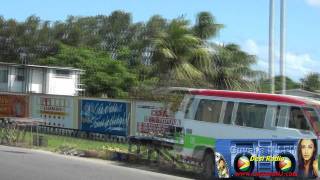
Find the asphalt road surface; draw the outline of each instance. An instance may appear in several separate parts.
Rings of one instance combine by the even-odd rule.
[[[65,156],[43,151],[25,149],[5,146],[0,146],[0,180],[146,180],[151,179],[160,180],[164,179],[169,180],[173,180],[186,179],[180,177],[158,173],[135,168],[133,167],[127,167],[116,162],[101,160],[81,158],[77,157]]]

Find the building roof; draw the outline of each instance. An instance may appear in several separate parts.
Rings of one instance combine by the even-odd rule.
[[[55,69],[61,69],[75,71],[79,71],[83,72],[86,71],[81,69],[70,67],[66,67],[52,66],[48,66],[36,65],[24,64],[10,63],[4,62],[0,62],[0,66],[2,65],[9,66],[13,66],[20,67],[18,66],[25,67],[29,67],[40,68]]]

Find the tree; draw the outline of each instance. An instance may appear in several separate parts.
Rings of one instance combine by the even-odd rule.
[[[148,66],[149,65],[151,64],[151,59],[152,59],[155,48],[154,45],[154,39],[159,36],[159,35],[165,31],[167,24],[167,20],[162,17],[159,15],[154,15],[148,20],[143,30],[142,35],[140,41],[143,49],[142,50],[142,61],[141,63]]]
[[[50,21],[41,22],[40,18],[34,15],[29,17],[23,22],[18,22],[13,19],[6,20],[0,17],[0,55],[1,61],[5,61],[9,62],[18,63],[24,62],[31,63],[37,59],[41,57],[45,57],[51,54],[56,52],[56,45],[54,39],[51,35]]]
[[[41,21],[40,17],[32,16],[28,17],[24,22],[18,22],[13,19],[6,20],[0,16],[0,57],[2,61],[15,62],[25,59],[33,64],[55,65],[79,67],[86,70],[91,76],[85,76],[84,80],[88,85],[87,92],[95,96],[106,92],[109,96],[120,96],[120,94],[126,93],[135,86],[137,92],[144,89],[148,90],[156,85],[174,86],[205,87],[221,89],[253,89],[257,78],[260,72],[253,71],[250,67],[255,61],[255,57],[245,53],[236,45],[231,44],[221,47],[210,43],[209,39],[215,36],[223,26],[217,23],[213,15],[208,12],[200,12],[197,17],[196,24],[192,27],[187,20],[182,17],[174,19],[170,21],[158,15],[153,16],[146,22],[133,23],[131,14],[123,11],[115,11],[108,15],[102,15],[86,17],[69,16],[66,21],[50,23],[49,21]],[[129,86],[124,86],[127,81]]]
[[[267,93],[271,92],[270,91],[270,80],[265,77],[264,77],[259,80],[260,81],[259,84],[260,84],[259,91]],[[287,90],[291,89],[295,89],[300,88],[300,84],[294,81],[290,78],[289,77],[285,77],[286,79],[286,88]],[[278,91],[278,92],[282,90],[282,76],[277,76],[273,79],[275,79],[275,90]]]
[[[158,36],[154,39],[154,53],[152,58],[152,62],[154,65],[154,71],[161,81],[161,83],[165,83],[167,85],[184,85],[186,84],[190,86],[195,83],[199,82],[203,77],[203,73],[198,69],[190,62],[195,61],[204,61],[208,60],[208,55],[207,51],[203,48],[201,39],[193,35],[192,32],[188,26],[189,25],[188,21],[182,18],[178,18],[171,21],[168,26],[164,32],[160,32]]]
[[[102,28],[100,32],[102,36],[102,40],[101,47],[111,54],[111,55],[113,59],[117,59],[117,49],[123,45],[127,45],[128,44],[130,39],[130,35],[129,30],[132,23],[132,18],[130,13],[128,13],[121,11],[114,11],[107,19],[104,23]]]
[[[57,52],[57,44],[52,33],[51,25],[50,21],[43,21],[38,17],[33,15],[33,16],[28,17],[26,21],[23,23],[21,23],[21,25],[24,29],[24,33],[21,34],[21,36],[18,36],[18,39],[24,39],[24,43],[20,43],[19,45],[22,50],[22,53],[24,53],[27,55],[27,59],[28,63],[35,63],[32,61],[36,61],[39,58],[44,58]],[[20,50],[19,53],[21,53]]]
[[[223,26],[222,24],[217,24],[214,16],[209,12],[201,12],[197,15],[196,24],[193,29],[196,36],[204,40],[208,39],[212,37],[216,36],[220,29],[224,27]]]
[[[86,87],[86,94],[90,96],[97,96],[106,95],[109,97],[127,97],[129,92],[132,87],[136,86],[137,82],[135,74],[130,73],[126,66],[125,66],[123,62],[114,60],[108,54],[104,52],[82,47],[74,47],[62,44],[60,44],[59,51],[56,55],[39,60],[37,64],[49,65],[80,68],[85,70],[85,73],[82,78],[82,82]]]
[[[320,74],[318,73],[312,72],[308,74],[307,74],[305,78],[301,79],[301,84],[302,82],[303,89],[310,91],[314,91],[313,92],[317,90],[320,90]]]
[[[254,80],[259,74],[260,76],[262,72],[252,70],[251,67],[256,61],[256,57],[252,55],[247,54],[246,52],[242,51],[238,45],[234,44],[228,44],[223,46],[215,46],[213,51],[212,56],[211,62],[208,69],[205,69],[204,73],[207,80],[212,86],[212,88],[219,89],[242,90],[257,90],[256,84]]]
[[[1,61],[10,62],[18,62],[19,58],[19,57],[16,52],[17,48],[17,40],[16,40],[19,33],[18,30],[18,22],[17,22],[13,19],[6,20],[2,18],[1,22],[0,37],[0,55]]]

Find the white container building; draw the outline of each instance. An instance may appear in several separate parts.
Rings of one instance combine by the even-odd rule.
[[[0,62],[0,92],[30,93],[36,93],[58,95],[63,95],[76,96],[81,95],[84,90],[81,88],[83,84],[80,84],[80,75],[84,73],[84,70],[68,67],[59,67],[47,66],[31,65],[8,63]]]

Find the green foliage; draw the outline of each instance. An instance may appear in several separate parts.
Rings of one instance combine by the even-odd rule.
[[[285,77],[286,79],[286,89],[295,89],[300,88],[300,84],[296,82],[295,82],[291,79],[289,77]],[[275,89],[276,91],[280,91],[282,89],[282,85],[281,76],[276,76],[275,79]]]
[[[216,89],[244,90],[249,91],[256,91],[257,89],[256,84],[254,80],[256,76],[262,76],[262,72],[252,70],[250,67],[256,62],[256,57],[252,55],[247,54],[246,52],[242,51],[238,45],[232,44],[228,44],[224,46],[215,46],[211,47],[216,51],[212,55],[211,61],[209,65],[207,65],[211,68],[203,69],[207,79],[211,86]]]
[[[208,39],[217,35],[218,31],[224,26],[221,24],[217,24],[214,16],[209,12],[201,12],[197,15],[196,24],[193,29],[196,36],[202,39]]]
[[[259,85],[260,83],[260,88],[259,88],[261,92],[268,93],[270,92],[270,80],[263,78],[262,80],[261,78]],[[300,88],[301,85],[298,83],[294,81],[288,77],[284,77],[286,78],[286,88],[287,90],[291,89],[295,89]],[[275,79],[275,91],[279,91],[278,92],[282,90],[282,81],[281,76],[276,76]]]
[[[301,79],[302,85],[303,85],[303,89],[310,91],[316,92],[314,91],[319,90],[320,90],[320,74],[318,73],[310,72],[312,73],[307,74],[305,78]]]
[[[0,16],[0,57],[1,61],[13,62],[18,63],[23,62],[34,64],[77,67],[85,70],[85,74],[82,78],[82,83],[86,85],[86,94],[92,96],[106,95],[110,97],[122,97],[146,95],[154,88],[161,86],[179,86],[224,89],[247,90],[257,90],[255,80],[264,73],[251,70],[251,65],[255,63],[256,58],[243,52],[237,45],[231,44],[224,46],[215,45],[209,41],[218,34],[223,25],[218,23],[210,12],[200,12],[196,18],[196,22],[193,26],[183,17],[168,20],[158,15],[154,15],[146,22],[132,23],[132,14],[122,11],[115,11],[108,15],[103,15],[82,17],[70,16],[64,21],[51,22],[47,21],[42,21],[39,17],[32,15],[23,22],[18,22],[12,18],[7,20]]]
[[[202,72],[191,63],[196,59],[201,60],[207,60],[208,55],[207,51],[203,51],[202,43],[201,39],[196,37],[192,35],[192,31],[189,27],[189,22],[183,18],[179,18],[171,21],[168,25],[166,31],[158,34],[154,41],[154,54],[152,58],[152,62],[155,66],[154,70],[157,74],[160,79],[168,85],[173,84],[177,85],[181,85],[186,82],[189,82],[189,86],[193,86],[192,82],[196,82],[201,80],[203,76]]]
[[[10,62],[20,63],[22,62],[33,63],[33,60],[43,57],[49,56],[51,54],[56,52],[56,44],[52,37],[49,35],[51,31],[48,21],[42,23],[39,17],[33,16],[29,16],[25,22],[18,22],[13,19],[6,20],[0,17],[0,57],[1,61]]]
[[[83,82],[86,86],[86,91],[87,95],[93,96],[97,96],[106,95],[109,97],[127,97],[130,89],[138,83],[134,74],[130,73],[124,63],[116,60],[112,60],[108,54],[104,52],[86,48],[79,47],[77,48],[66,45],[61,44],[59,48],[59,52],[54,56],[39,60],[38,64],[50,65],[59,66],[66,66],[84,69],[86,71],[82,78]]]

